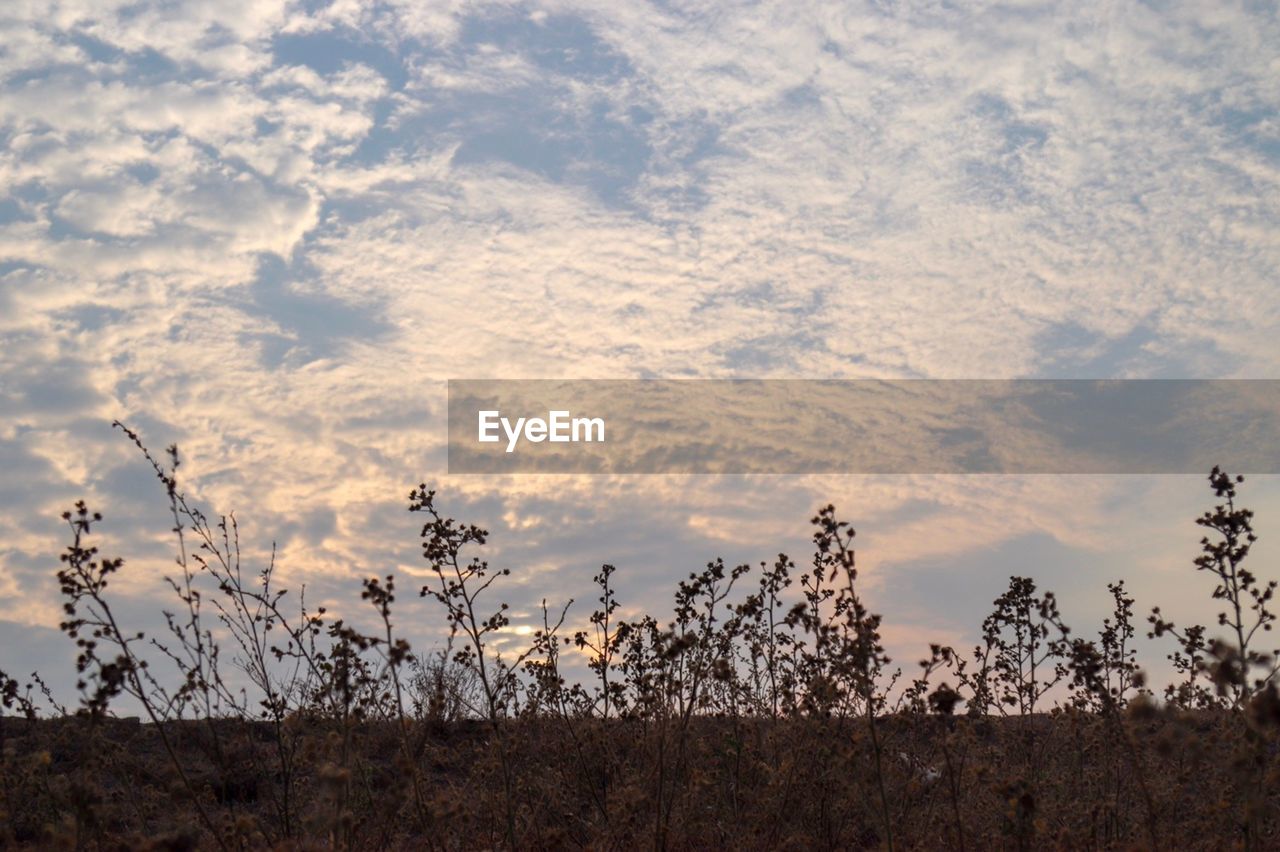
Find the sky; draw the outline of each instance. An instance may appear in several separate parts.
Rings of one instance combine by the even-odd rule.
[[[511,648],[534,623],[538,601],[592,600],[590,578],[602,562],[615,563],[625,614],[668,612],[674,583],[718,555],[734,563],[806,554],[813,510],[832,501],[856,528],[864,582],[894,655],[909,669],[931,640],[967,644],[1010,574],[1024,574],[1059,592],[1068,624],[1093,630],[1108,604],[1106,582],[1126,578],[1143,613],[1151,606],[1213,622],[1208,579],[1191,568],[1201,531],[1192,522],[1213,496],[1198,476],[448,476],[445,461],[445,382],[451,378],[1276,378],[1280,370],[1280,20],[1274,3],[693,2],[547,3],[8,0],[0,9],[0,669],[71,671],[54,574],[67,536],[59,514],[82,496],[106,516],[101,547],[129,561],[112,590],[137,624],[159,625],[174,551],[163,490],[111,420],[128,422],[155,449],[178,443],[186,492],[210,513],[236,511],[249,557],[262,558],[276,541],[283,581],[343,614],[359,607],[359,578],[396,572],[407,589],[425,577],[408,490],[427,482],[446,512],[491,529],[490,559],[510,570]],[[1258,511],[1260,571],[1276,566],[1280,481],[1263,475],[1245,484],[1245,502]],[[405,600],[404,629],[420,648],[438,641],[440,621],[427,602]],[[1165,649],[1150,647],[1143,658],[1158,670]]]

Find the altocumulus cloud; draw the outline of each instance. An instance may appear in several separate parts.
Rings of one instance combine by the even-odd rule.
[[[402,495],[421,478],[441,486],[445,505],[500,531],[494,546],[515,571],[517,612],[544,597],[581,597],[597,562],[618,562],[635,607],[661,608],[657,590],[715,554],[748,561],[804,547],[804,521],[818,501],[836,500],[863,529],[864,563],[902,647],[964,635],[978,612],[950,612],[914,587],[953,565],[958,577],[985,563],[1041,575],[1092,615],[1103,601],[1100,577],[1127,576],[1140,592],[1187,568],[1201,488],[1185,479],[866,477],[639,479],[443,477],[445,377],[1275,377],[1280,361],[1274,270],[1280,265],[1280,72],[1275,8],[1072,4],[629,3],[63,2],[9,1],[0,12],[0,444],[7,477],[0,493],[0,619],[51,626],[59,511],[81,494],[105,504],[115,547],[139,561],[123,588],[144,612],[167,562],[162,495],[106,422],[120,416],[158,444],[181,443],[191,491],[219,509],[237,508],[255,541],[280,540],[283,571],[339,604],[361,574],[420,570]],[[1260,481],[1253,500],[1264,516],[1280,514],[1273,483]]]

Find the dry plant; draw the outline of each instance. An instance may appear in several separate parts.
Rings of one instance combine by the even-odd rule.
[[[1215,469],[1208,480],[1219,502],[1197,522],[1209,531],[1194,567],[1214,578],[1215,626],[1178,626],[1152,611],[1150,636],[1171,638],[1175,680],[1156,697],[1137,665],[1133,600],[1122,581],[1107,585],[1111,612],[1091,638],[1069,630],[1053,594],[1016,575],[996,598],[970,653],[932,644],[913,677],[892,666],[881,639],[882,622],[859,584],[851,527],[828,505],[813,518],[813,557],[803,569],[785,554],[754,566],[712,561],[676,585],[669,614],[624,618],[613,564],[595,575],[596,605],[580,622],[570,606],[542,604],[540,624],[516,647],[503,587],[511,573],[484,560],[487,531],[446,517],[425,485],[411,491],[408,508],[423,517],[421,548],[430,580],[415,597],[429,604],[404,612],[395,574],[363,579],[360,605],[339,618],[279,586],[274,548],[255,569],[243,563],[235,516],[205,516],[179,488],[177,449],[155,459],[135,432],[120,426],[157,473],[172,515],[176,559],[165,584],[174,604],[154,637],[123,624],[110,584],[125,562],[100,556],[93,539],[103,519],[82,502],[64,516],[71,536],[59,576],[66,618],[62,629],[76,642],[79,707],[61,708],[43,679],[0,677],[0,847],[457,849],[464,848],[1052,848],[1277,847],[1280,723],[1276,653],[1261,645],[1271,629],[1274,584],[1244,567],[1255,539],[1252,513],[1236,504],[1241,479]],[[442,645],[416,652],[404,637],[403,624],[442,623]],[[125,705],[141,720],[118,717]]]

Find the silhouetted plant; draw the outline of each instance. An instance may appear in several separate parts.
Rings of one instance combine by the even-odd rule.
[[[488,532],[474,525],[462,525],[440,514],[434,504],[435,493],[422,485],[410,493],[410,512],[424,512],[429,516],[421,531],[422,552],[436,578],[435,585],[422,587],[420,596],[433,598],[445,608],[450,645],[460,634],[465,641],[454,655],[454,661],[475,671],[484,699],[484,710],[493,731],[502,771],[506,817],[506,840],[512,847],[517,845],[515,771],[511,757],[506,729],[501,723],[518,704],[520,669],[536,648],[530,647],[509,662],[488,652],[488,639],[509,625],[508,604],[502,601],[492,608],[484,609],[486,593],[497,579],[510,574],[510,569],[491,570],[487,562],[476,556],[466,559],[462,554],[466,548],[484,546]]]
[[[17,710],[28,722],[32,722],[39,716],[31,694],[32,686],[29,682],[24,686],[17,680],[11,677],[4,671],[0,669],[0,707],[4,710]],[[3,753],[6,737],[5,714],[0,711],[0,753]]]
[[[1253,511],[1235,506],[1236,486],[1244,481],[1244,476],[1232,476],[1215,466],[1209,476],[1210,487],[1222,502],[1195,521],[1217,534],[1215,539],[1206,536],[1201,539],[1202,554],[1194,560],[1197,570],[1212,574],[1216,582],[1211,598],[1225,602],[1225,609],[1216,614],[1218,626],[1228,629],[1230,638],[1206,640],[1206,629],[1198,625],[1181,630],[1164,618],[1156,607],[1149,618],[1152,638],[1168,633],[1181,645],[1181,653],[1170,657],[1178,670],[1188,674],[1188,682],[1182,690],[1184,703],[1202,706],[1210,703],[1207,692],[1197,689],[1194,677],[1204,671],[1215,686],[1217,695],[1239,710],[1247,706],[1251,698],[1270,683],[1280,669],[1280,650],[1258,650],[1259,632],[1270,632],[1276,616],[1269,608],[1278,584],[1275,580],[1262,582],[1243,564],[1257,538],[1252,526]]]
[[[35,675],[27,686],[0,672],[0,705],[30,720],[11,727],[0,714],[0,845],[165,846],[384,848],[730,847],[925,848],[1166,846],[1174,840],[1262,848],[1274,845],[1280,764],[1280,707],[1274,655],[1256,647],[1270,627],[1273,589],[1242,566],[1254,539],[1251,513],[1235,506],[1237,479],[1215,470],[1209,481],[1222,502],[1198,521],[1210,530],[1196,568],[1215,575],[1221,637],[1202,627],[1178,628],[1152,613],[1152,633],[1174,635],[1177,677],[1158,708],[1137,665],[1132,598],[1121,581],[1108,585],[1112,610],[1093,639],[1070,635],[1053,594],[1018,576],[995,601],[972,656],[934,643],[912,679],[900,685],[857,573],[852,528],[827,505],[814,516],[814,559],[800,572],[786,554],[754,567],[715,560],[677,585],[670,617],[623,616],[611,563],[594,575],[597,605],[581,620],[545,601],[525,646],[511,650],[512,616],[500,593],[508,572],[479,558],[488,532],[445,516],[425,486],[411,492],[410,510],[427,515],[420,537],[432,580],[420,590],[445,616],[441,647],[415,654],[402,634],[407,623],[394,574],[363,580],[360,609],[329,613],[278,586],[274,545],[257,570],[243,569],[235,516],[204,516],[178,488],[176,447],[162,464],[123,425],[165,487],[177,546],[177,571],[164,579],[178,606],[165,614],[163,642],[121,626],[106,591],[123,562],[99,557],[88,537],[100,519],[82,503],[65,516],[73,535],[59,575],[67,611],[64,628],[77,642],[83,718],[36,720],[36,686],[57,712],[49,687]],[[144,710],[148,726],[111,718],[125,698]],[[163,751],[169,770],[148,764],[146,743]]]
[[[61,557],[65,567],[58,572],[67,618],[60,627],[80,648],[76,666],[81,678],[76,685],[83,695],[83,707],[95,720],[105,714],[112,700],[123,692],[136,700],[156,727],[167,755],[201,821],[222,848],[226,848],[221,835],[178,755],[165,726],[173,699],[150,674],[148,662],[138,656],[136,645],[145,639],[143,632],[126,633],[120,626],[105,595],[109,577],[123,566],[123,559],[98,558],[98,547],[86,544],[93,524],[102,520],[101,514],[89,510],[83,501],[78,501],[73,511],[64,512],[62,516],[72,530],[72,542]]]
[[[1055,597],[1051,591],[1037,596],[1035,582],[1028,577],[1011,577],[1008,590],[994,601],[994,610],[983,622],[983,646],[974,656],[988,662],[993,684],[990,695],[993,706],[1003,713],[1013,710],[1024,716],[1035,713],[1039,701],[1068,674],[1064,661],[1067,631],[1061,620]]]

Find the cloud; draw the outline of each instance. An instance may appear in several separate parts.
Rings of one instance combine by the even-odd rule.
[[[170,564],[153,496],[132,495],[147,478],[104,422],[118,416],[143,426],[153,444],[181,443],[193,494],[250,520],[258,548],[279,537],[283,571],[337,599],[364,573],[420,569],[402,496],[421,479],[440,483],[456,507],[501,530],[501,555],[527,571],[522,612],[546,594],[580,595],[595,561],[627,562],[637,605],[663,604],[659,589],[713,555],[754,560],[805,547],[804,521],[819,502],[838,498],[862,524],[870,582],[894,565],[916,577],[992,559],[1005,567],[1054,556],[1059,583],[1073,559],[1135,558],[1148,579],[1185,559],[1188,511],[1203,496],[1198,482],[1013,478],[444,478],[444,379],[451,377],[1275,377],[1276,350],[1280,75],[1270,50],[1280,26],[1271,10],[1180,5],[1107,9],[1039,4],[839,4],[329,3],[14,3],[0,15],[0,438],[25,480],[0,494],[7,550],[0,563],[11,618],[50,624],[57,612],[39,608],[38,566],[53,564],[58,530],[46,520],[77,493],[120,503],[120,545],[139,553],[136,596]],[[909,611],[920,632],[941,621],[936,604],[900,582],[884,609]],[[1275,504],[1274,482],[1258,482],[1259,505]],[[1147,548],[1115,546],[1131,533]]]

